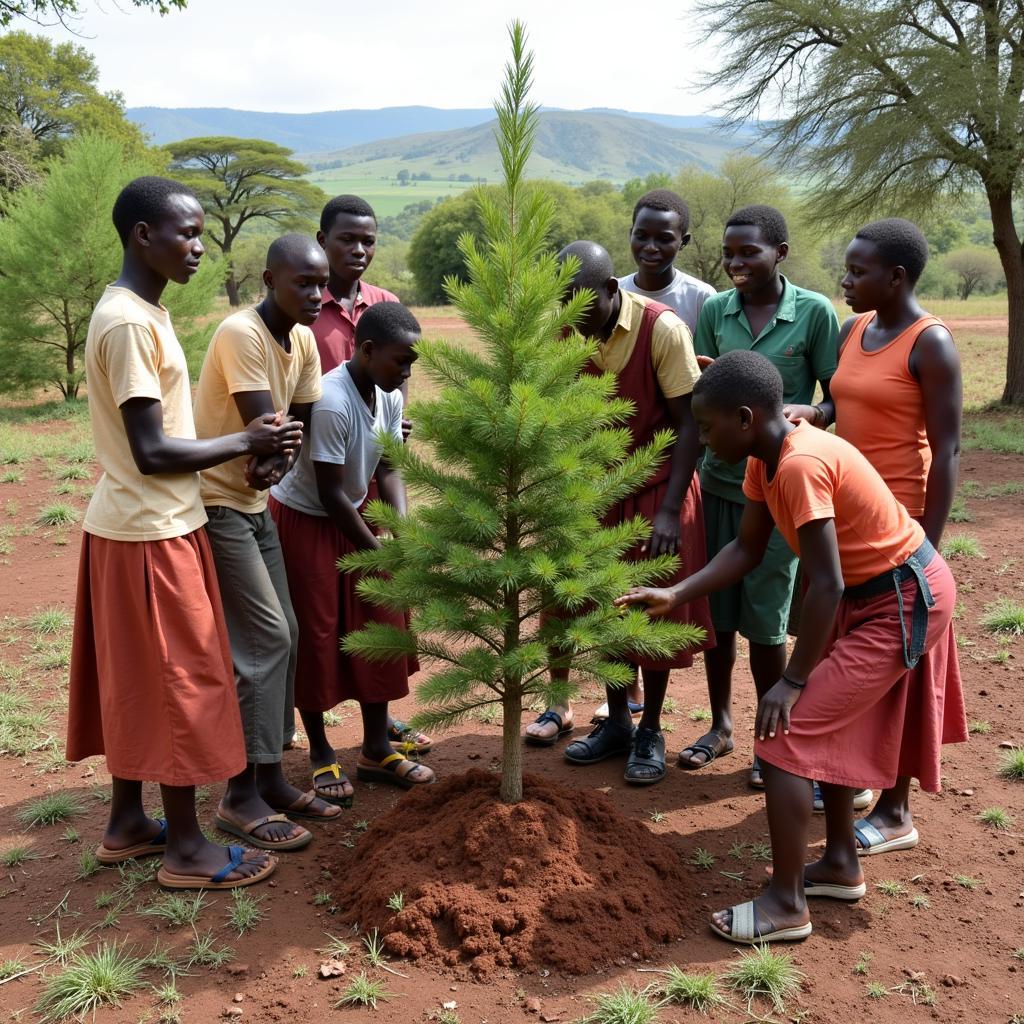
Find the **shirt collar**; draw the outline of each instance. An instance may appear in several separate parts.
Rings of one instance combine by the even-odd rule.
[[[341,302],[332,295],[328,286],[325,286],[322,290],[322,304],[325,305],[329,303],[333,303],[343,309]],[[363,297],[363,293],[361,281],[357,287],[356,298],[354,304],[354,308],[365,304]]]
[[[632,293],[620,288],[619,293],[622,298],[616,323],[609,337],[609,342],[620,330],[627,333],[631,330],[633,309],[643,304],[643,300]]]
[[[778,303],[777,309],[772,319],[793,322],[796,317],[796,296],[794,287],[790,285],[788,281],[784,275],[780,275],[783,285],[783,291]],[[742,304],[738,290],[734,288],[729,294],[724,315],[739,315],[743,310]]]

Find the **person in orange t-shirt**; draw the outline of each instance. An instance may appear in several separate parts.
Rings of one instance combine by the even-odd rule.
[[[670,589],[634,588],[615,603],[645,605],[651,615],[663,615],[679,604],[735,583],[760,562],[774,525],[799,557],[808,581],[800,632],[781,679],[760,699],[755,727],[755,750],[765,769],[766,803],[773,854],[773,876],[761,897],[713,914],[711,929],[726,940],[743,943],[801,940],[812,931],[806,900],[809,895],[856,901],[866,893],[853,827],[853,795],[858,788],[891,788],[903,767],[903,737],[917,722],[908,716],[913,669],[926,651],[934,651],[930,669],[938,678],[950,668],[941,651],[956,600],[955,584],[946,563],[865,457],[847,442],[805,423],[792,424],[783,414],[781,376],[768,359],[754,352],[737,350],[719,357],[694,386],[693,411],[703,442],[729,464],[749,458],[743,487],[747,500],[738,535],[706,567]],[[826,816],[826,846],[820,861],[804,865],[815,778],[820,781]],[[911,768],[928,792],[940,789],[939,744],[917,748],[918,760]]]
[[[864,454],[937,548],[940,542],[957,487],[962,417],[962,382],[959,356],[952,336],[941,320],[924,312],[917,299],[914,287],[928,260],[928,243],[917,225],[893,217],[862,226],[846,250],[846,273],[842,282],[846,300],[857,315],[845,322],[840,334],[841,355],[830,397],[816,408],[793,406],[785,410],[790,419],[805,418],[824,429],[835,420],[836,432]],[[929,651],[915,670],[918,685],[911,686],[917,730],[908,736],[911,744],[962,743],[969,737],[952,623],[942,653],[950,668],[945,676],[931,672]],[[912,849],[920,839],[910,811],[911,772],[902,768],[895,786],[883,792],[871,813],[854,825],[861,856]],[[946,684],[938,691],[927,685],[929,680]],[[914,762],[915,752],[906,751],[907,764]]]

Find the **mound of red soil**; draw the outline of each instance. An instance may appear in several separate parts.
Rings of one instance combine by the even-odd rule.
[[[358,844],[357,869],[336,895],[340,911],[364,930],[378,929],[387,949],[395,955],[453,965],[468,963],[480,975],[505,967],[526,970],[543,967],[581,975],[632,953],[649,956],[655,944],[673,941],[683,934],[691,879],[668,842],[620,814],[601,793],[573,790],[533,774],[525,777],[525,801],[511,806],[499,803],[497,775],[474,771],[412,793],[374,824]],[[394,913],[386,904],[396,892],[404,894],[404,908]]]

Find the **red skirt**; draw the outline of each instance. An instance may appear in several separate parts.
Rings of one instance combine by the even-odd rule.
[[[671,587],[704,567],[707,560],[701,492],[698,476],[694,473],[680,509],[679,569],[672,577],[655,582],[658,587]],[[695,653],[715,647],[714,634],[707,597],[703,597],[682,605],[665,617],[669,621],[692,624],[705,630],[706,639],[695,647],[684,648],[668,659],[630,659],[630,663],[651,670],[666,670],[692,667]],[[613,526],[639,515],[652,522],[661,505],[668,486],[667,481],[630,496],[613,508],[604,519],[605,526]],[[638,562],[648,556],[641,551],[642,543],[627,554],[627,558]]]
[[[898,775],[917,777],[923,790],[937,793],[941,787],[940,755],[942,743],[965,741],[967,734],[959,669],[951,625],[957,590],[951,574],[943,558],[936,553],[924,571],[936,603],[929,611],[925,653],[914,670],[906,670],[896,592],[858,601],[841,601],[829,646],[791,713],[790,733],[755,742],[755,753],[763,760],[795,775],[838,785],[879,789],[893,787]],[[913,577],[902,584],[907,627],[917,588]]]
[[[200,785],[224,780],[244,770],[246,756],[232,664],[215,568],[204,528],[185,536],[162,541],[121,542],[84,533],[79,569],[70,675],[67,756],[70,762],[105,753],[109,772],[115,777],[175,786]]]
[[[339,639],[373,621],[407,627],[407,617],[365,602],[356,591],[356,574],[340,572],[336,565],[338,559],[357,550],[327,517],[310,516],[284,505],[270,497],[268,508],[277,526],[287,572],[292,602],[299,628],[295,691],[295,705],[303,711],[326,711],[349,699],[368,704],[399,700],[409,694],[408,678],[420,668],[414,657],[383,662],[372,662],[342,653]]]

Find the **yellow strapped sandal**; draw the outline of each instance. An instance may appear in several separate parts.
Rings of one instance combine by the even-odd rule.
[[[387,783],[409,789],[434,783],[436,779],[433,771],[427,766],[409,759],[398,753],[393,753],[379,762],[373,761],[361,754],[356,767],[356,776],[361,781]]]
[[[335,762],[316,769],[312,772],[313,790],[315,795],[327,802],[343,808],[351,808],[353,804],[353,794],[338,796],[328,793],[328,787],[337,785],[342,786],[349,781],[346,775],[342,772],[339,764]],[[325,785],[317,786],[317,780],[329,776]]]

